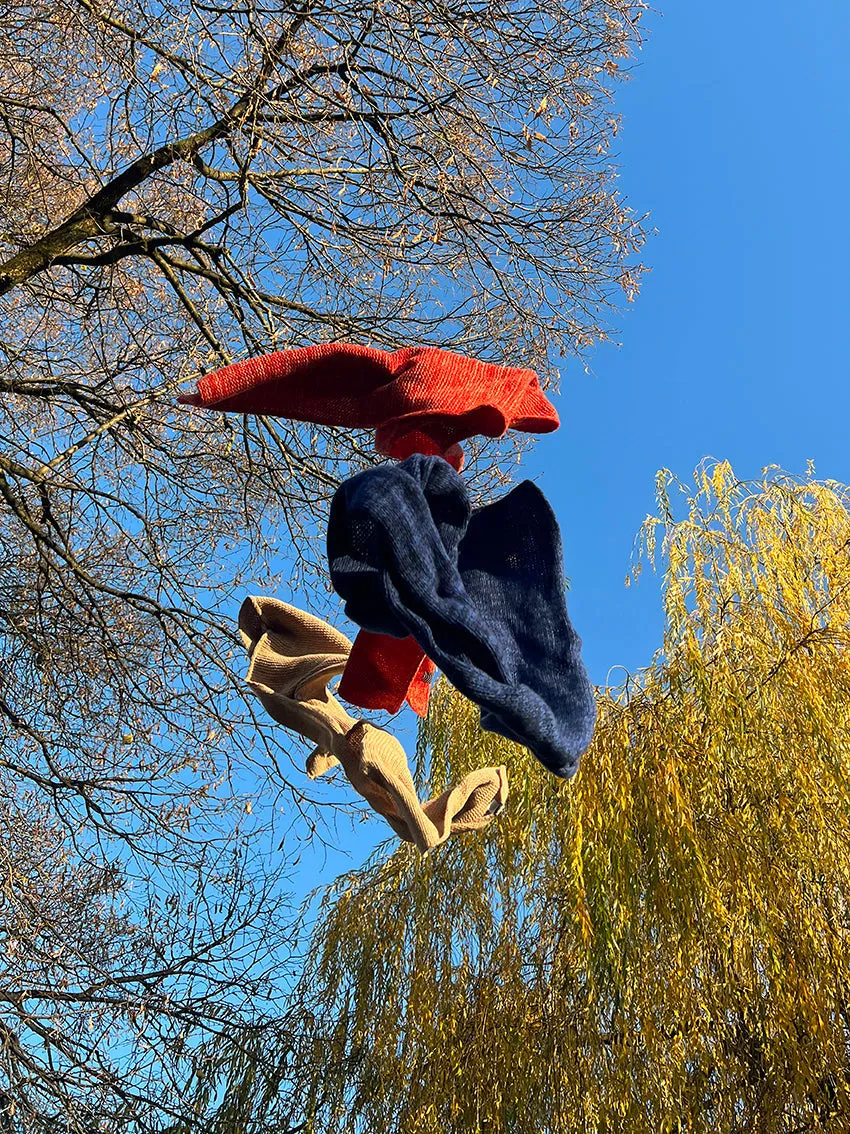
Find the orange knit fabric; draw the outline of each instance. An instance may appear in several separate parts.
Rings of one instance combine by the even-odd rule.
[[[416,451],[440,456],[463,439],[477,435],[502,436],[509,427],[528,432],[550,432],[559,427],[557,412],[544,394],[533,371],[485,362],[431,347],[410,347],[391,352],[350,344],[321,344],[257,357],[222,368],[199,379],[197,394],[180,397],[182,403],[228,411],[278,416],[314,423],[376,430],[376,448],[381,454],[402,459]]]
[[[411,637],[400,639],[360,630],[356,637],[338,688],[339,695],[351,703],[363,708],[397,712],[406,701],[417,714],[423,717],[427,714],[431,683],[435,670],[434,664],[426,657],[418,643]]]

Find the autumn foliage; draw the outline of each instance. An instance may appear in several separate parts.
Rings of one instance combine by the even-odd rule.
[[[666,623],[662,652],[623,687],[601,692],[599,732],[576,780],[563,785],[545,774],[527,753],[477,729],[477,712],[443,683],[423,729],[421,758],[435,789],[481,763],[507,762],[512,779],[509,809],[486,833],[457,838],[426,860],[402,850],[340,880],[325,896],[300,994],[313,1014],[309,1034],[323,1052],[299,1099],[315,1130],[576,1132],[753,1131],[846,1130],[850,1119],[847,1075],[850,937],[850,661],[850,493],[840,485],[770,473],[762,484],[739,483],[727,464],[701,469],[677,519],[668,476],[659,478],[659,515],[643,527],[644,549],[663,556]]]

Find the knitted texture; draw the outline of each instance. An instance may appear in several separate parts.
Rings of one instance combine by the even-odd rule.
[[[560,533],[553,512],[539,489],[527,480],[499,500],[473,513],[463,479],[440,458],[414,455],[398,465],[373,468],[350,479],[337,490],[332,503],[328,531],[328,557],[333,585],[346,602],[346,614],[368,631],[401,638],[411,634],[457,688],[481,707],[481,726],[524,745],[556,776],[571,777],[591,740],[596,718],[595,697],[580,655],[581,641],[570,623],[566,605]]]
[[[337,736],[350,728],[354,721],[327,689],[328,680],[342,672],[351,648],[350,639],[321,620],[277,599],[249,597],[243,603],[238,616],[239,632],[250,659],[246,680],[272,719],[302,735],[328,752],[333,752]]]
[[[424,717],[427,713],[434,664],[425,656],[417,641],[410,636],[400,639],[361,630],[356,637],[338,688],[339,694],[349,702],[362,708],[379,709],[394,713],[398,711],[406,701],[417,714]]]
[[[497,768],[481,768],[467,775],[459,784],[422,806],[427,818],[436,826],[441,842],[451,834],[463,830],[477,830],[486,825],[504,809],[508,793],[507,769],[504,765]]]
[[[446,840],[453,831],[484,827],[501,809],[508,794],[505,768],[484,768],[470,775],[454,788],[424,806],[420,804],[402,746],[394,737],[366,722],[353,719],[326,688],[327,681],[341,671],[351,645],[347,637],[317,618],[278,600],[252,597],[244,601],[238,617],[240,633],[250,659],[247,681],[273,719],[319,745],[307,760],[307,770],[312,779],[340,763],[350,783],[402,838],[415,844],[424,853]]]
[[[556,411],[542,392],[534,371],[488,363],[431,347],[412,347],[391,352],[349,344],[322,344],[258,357],[228,366],[200,378],[196,394],[180,397],[181,403],[229,411],[278,416],[319,424],[376,430],[375,446],[380,453],[401,459],[415,452],[449,455],[456,465],[460,452],[451,447],[474,435],[501,436],[509,427],[528,432],[550,432],[560,425]]]
[[[344,737],[345,749],[338,747],[341,763],[351,784],[390,825],[403,840],[414,843],[422,853],[447,841],[451,834],[484,828],[503,810],[508,794],[507,770],[504,766],[480,768],[467,775],[459,784],[420,806],[410,775],[406,757],[400,743],[391,734],[359,720]]]

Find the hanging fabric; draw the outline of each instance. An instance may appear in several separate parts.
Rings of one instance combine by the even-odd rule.
[[[528,432],[549,432],[559,427],[557,412],[542,392],[534,371],[485,362],[431,347],[411,347],[389,352],[365,346],[328,343],[264,355],[227,366],[200,378],[195,394],[181,396],[180,403],[225,411],[272,415],[319,424],[374,429],[377,452],[400,459],[415,453],[438,454],[459,470],[464,457],[459,442],[475,435],[501,436],[510,428]],[[355,660],[343,675],[340,693],[357,706],[396,712],[406,700],[421,717],[426,714],[434,667],[419,647],[382,636],[360,634],[354,646]]]
[[[503,808],[509,791],[505,767],[477,769],[449,791],[423,805],[419,802],[404,750],[395,737],[369,723],[353,719],[327,688],[327,682],[342,671],[352,646],[347,637],[318,618],[276,599],[249,597],[239,612],[239,631],[250,659],[247,682],[271,718],[318,745],[307,761],[307,772],[313,779],[340,763],[350,783],[405,841],[412,842],[423,853],[442,843],[454,832],[485,827]]]
[[[548,502],[533,482],[523,482],[502,498],[473,512],[463,479],[448,463],[436,457],[415,455],[399,464],[372,468],[342,484],[332,500],[328,531],[328,558],[332,583],[346,603],[346,614],[365,630],[398,638],[412,636],[460,691],[481,707],[481,726],[526,746],[555,776],[572,777],[591,739],[596,719],[595,697],[580,655],[581,642],[567,615],[560,531]]]
[[[475,435],[500,437],[509,429],[545,434],[558,428],[559,420],[555,409],[545,396],[534,371],[486,362],[431,347],[410,347],[391,352],[358,345],[328,343],[264,355],[226,366],[199,379],[196,394],[179,397],[180,403],[225,411],[276,416],[318,424],[375,430],[376,451],[401,460],[415,452],[444,455],[457,467],[461,459],[458,443]]]

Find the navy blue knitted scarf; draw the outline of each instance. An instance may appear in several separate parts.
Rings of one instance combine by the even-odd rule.
[[[459,690],[480,707],[482,727],[526,746],[555,776],[572,777],[591,739],[596,719],[595,697],[580,655],[581,641],[571,625],[566,609],[561,540],[557,522],[545,497],[533,483],[526,480],[495,502],[473,512],[462,476],[440,457],[415,455],[398,464],[377,467],[351,478],[336,491],[331,507],[327,541],[331,581],[346,604],[346,614],[364,629],[397,637],[412,636]]]

